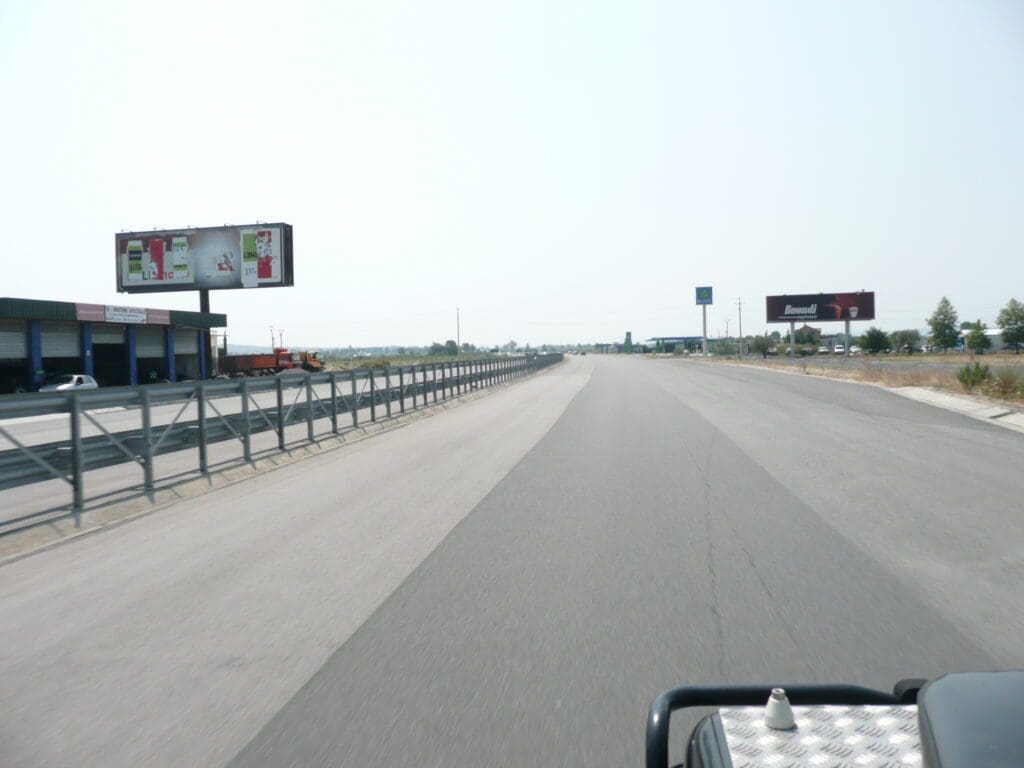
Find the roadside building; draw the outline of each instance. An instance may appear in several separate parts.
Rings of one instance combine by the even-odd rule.
[[[659,343],[662,349],[667,353],[671,353],[675,351],[677,347],[687,350],[694,351],[700,351],[704,337],[698,336],[668,336],[666,337],[653,337],[647,340],[648,345],[656,347]]]
[[[227,321],[224,314],[0,297],[0,393],[38,390],[46,381],[62,374],[81,373],[92,376],[103,386],[132,385],[152,380],[203,379],[210,374],[209,332],[211,328],[226,327]]]

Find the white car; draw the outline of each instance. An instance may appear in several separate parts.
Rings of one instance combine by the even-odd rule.
[[[850,349],[850,353],[851,355],[855,355],[859,354],[863,351],[862,350],[859,346],[855,345],[851,345]]]
[[[828,354],[829,350],[827,346],[819,346],[817,350],[817,354]]]
[[[835,345],[833,350],[834,354],[840,355],[845,353],[845,346],[840,344]]]
[[[40,388],[41,392],[69,391],[73,390],[98,389],[98,384],[93,377],[82,374],[67,374],[58,377],[51,382]]]

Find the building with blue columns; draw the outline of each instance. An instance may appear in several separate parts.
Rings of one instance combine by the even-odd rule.
[[[93,376],[102,386],[134,385],[148,381],[171,381],[208,378],[212,374],[209,342],[211,329],[227,327],[227,318],[222,314],[122,306],[12,298],[0,298],[0,394],[22,391],[35,391],[49,380],[64,374],[77,373]]]

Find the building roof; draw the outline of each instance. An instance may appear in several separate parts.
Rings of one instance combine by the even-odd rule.
[[[72,302],[0,297],[0,319],[48,320],[59,321],[80,321],[93,320],[103,322],[109,308],[114,309],[116,305],[102,305]],[[170,325],[205,329],[227,327],[227,318],[224,314],[150,308],[116,307],[121,310],[136,310],[145,313],[145,319],[137,322],[141,324],[151,324]]]

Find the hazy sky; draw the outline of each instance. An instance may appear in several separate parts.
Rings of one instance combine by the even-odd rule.
[[[874,289],[882,327],[919,327],[944,293],[966,318],[989,321],[1012,294],[1024,301],[1024,2],[617,2],[236,2],[0,2],[0,219],[3,241],[1,295],[197,309],[198,294],[117,295],[112,238],[118,230],[283,220],[295,226],[296,287],[212,293],[212,309],[228,313],[232,341],[263,344],[273,323],[292,345],[422,344],[454,336],[456,304],[462,307],[463,339],[478,343],[590,341],[700,332],[693,286],[714,285],[713,333],[736,316],[735,299],[744,297],[744,331],[763,331],[765,294]]]

